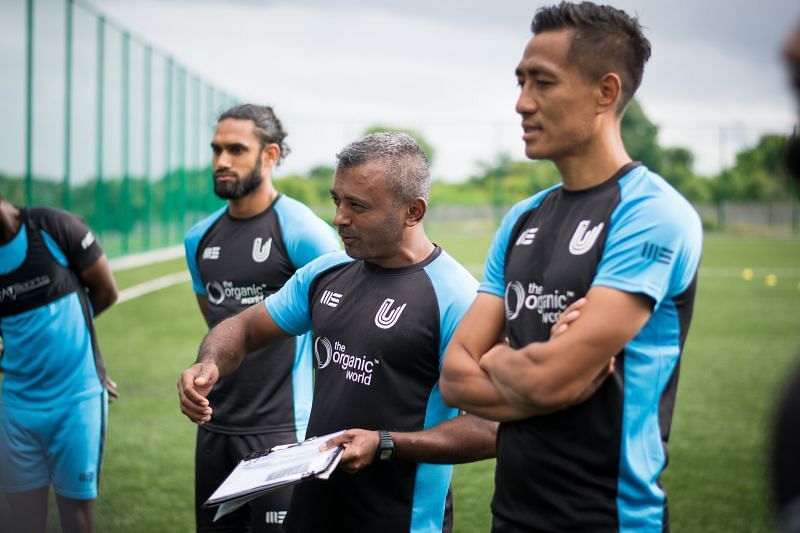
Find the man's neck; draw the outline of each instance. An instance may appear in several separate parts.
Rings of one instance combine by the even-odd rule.
[[[21,225],[20,210],[12,204],[4,200],[0,201],[0,244],[4,244],[10,241],[17,233]]]
[[[389,258],[376,260],[369,261],[383,268],[401,268],[414,265],[423,261],[433,253],[435,246],[426,235],[421,224],[410,228],[410,235],[399,245],[396,253]]]
[[[260,186],[249,194],[241,198],[228,200],[228,213],[235,218],[248,218],[256,215],[264,211],[269,208],[278,196],[278,192],[272,184],[271,180],[265,179]]]
[[[571,155],[554,162],[559,170],[565,189],[575,191],[587,189],[600,184],[612,177],[621,167],[632,161],[624,148],[619,129],[610,128],[600,134],[578,154]]]

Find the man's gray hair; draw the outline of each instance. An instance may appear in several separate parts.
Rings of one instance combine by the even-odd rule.
[[[374,161],[380,161],[385,164],[387,180],[398,204],[419,197],[428,199],[430,187],[430,173],[427,157],[415,140],[407,134],[398,132],[381,132],[368,135],[347,145],[337,155],[337,168],[350,168]]]

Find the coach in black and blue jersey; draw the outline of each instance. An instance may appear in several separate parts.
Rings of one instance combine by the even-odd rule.
[[[212,143],[214,192],[228,204],[193,227],[185,238],[186,257],[200,309],[209,328],[247,308],[280,289],[296,270],[322,254],[340,250],[335,232],[305,205],[278,192],[271,181],[271,168],[282,160],[288,152],[282,125],[270,107],[246,104],[231,108],[220,115]],[[238,371],[218,381],[208,396],[215,407],[215,417],[197,429],[195,491],[197,531],[279,531],[291,497],[291,488],[273,491],[213,523],[214,511],[200,507],[243,457],[253,450],[303,440],[310,412],[313,383],[313,368],[310,339],[308,335],[286,339],[248,353]]]
[[[11,524],[0,524],[0,531],[44,532],[46,528],[49,486],[54,486],[62,531],[87,533],[93,530],[92,502],[97,496],[105,437],[108,397],[116,397],[116,385],[107,377],[96,339],[93,318],[113,304],[117,297],[116,285],[106,257],[89,228],[77,217],[64,211],[41,207],[16,207],[0,196],[0,332],[3,342],[0,365],[3,376],[0,406],[0,488],[11,508]]]
[[[522,119],[526,156],[554,161],[563,182],[516,204],[504,220],[491,247],[480,292],[458,329],[445,357],[441,390],[447,403],[502,422],[498,435],[496,484],[492,507],[494,532],[549,531],[668,531],[666,496],[658,480],[667,462],[667,442],[675,397],[680,356],[691,317],[702,238],[700,219],[688,202],[659,176],[631,160],[622,144],[621,116],[639,84],[651,48],[637,20],[610,6],[564,3],[538,10],[532,22],[533,35],[515,72],[521,89],[516,108]],[[551,337],[551,330],[572,302],[584,302],[567,330]],[[613,363],[613,371],[585,401],[578,401],[591,383],[608,373]]]
[[[312,331],[317,372],[308,431],[310,437],[353,427],[330,444],[344,444],[345,451],[338,471],[327,481],[313,480],[297,485],[284,527],[290,532],[448,532],[453,524],[445,510],[453,463],[482,459],[494,455],[496,424],[473,416],[462,416],[442,402],[438,385],[441,357],[456,326],[473,299],[478,284],[467,271],[427,237],[421,223],[426,212],[430,178],[426,156],[411,137],[398,133],[377,133],[350,144],[339,155],[331,194],[337,210],[334,220],[347,252],[323,256],[298,271],[277,294],[213,328],[202,344],[197,363],[182,374],[179,384],[183,412],[199,424],[213,419],[212,406],[205,396],[218,375],[235,371],[246,352],[280,338]]]

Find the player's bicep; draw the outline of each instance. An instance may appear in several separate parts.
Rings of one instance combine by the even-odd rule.
[[[248,352],[255,350],[271,342],[291,336],[291,335],[282,329],[274,320],[263,304],[258,303],[241,312],[238,316],[242,321],[245,328],[245,341]]]
[[[503,300],[495,296],[480,292],[458,325],[446,350],[442,368],[442,378],[446,385],[453,385],[461,381],[472,373],[481,371],[476,365],[481,356],[489,350],[503,334],[504,321]]]
[[[476,359],[490,349],[503,335],[505,322],[504,305],[503,299],[491,294],[479,293],[460,323],[454,334],[453,341],[457,342],[462,346]]]
[[[89,292],[89,298],[92,304],[95,315],[98,315],[114,303],[118,297],[118,293],[115,281],[107,257],[103,253],[96,261],[79,272],[79,276],[82,282],[87,288]]]

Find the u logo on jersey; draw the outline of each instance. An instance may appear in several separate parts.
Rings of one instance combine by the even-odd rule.
[[[582,220],[579,224],[569,243],[569,250],[572,255],[582,255],[588,252],[594,245],[600,233],[604,227],[604,223],[601,223],[588,231],[587,230],[592,221],[588,220]]]
[[[265,243],[261,237],[258,237],[254,239],[252,251],[252,259],[257,263],[262,263],[267,260],[270,254],[272,241],[272,238],[269,238]]]
[[[395,325],[407,304],[403,304],[399,307],[392,309],[395,300],[387,297],[382,304],[375,317],[374,322],[376,326],[382,329],[389,329]]]

